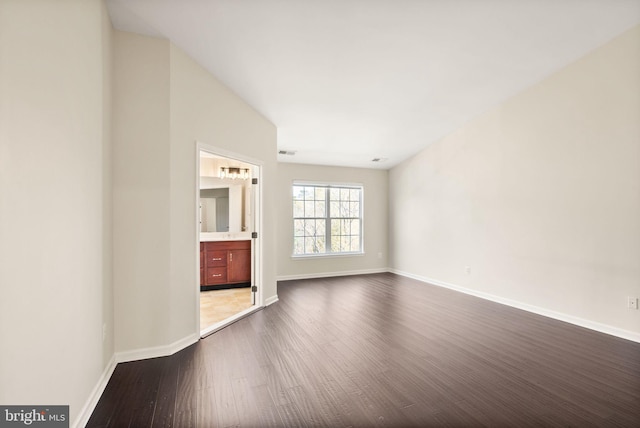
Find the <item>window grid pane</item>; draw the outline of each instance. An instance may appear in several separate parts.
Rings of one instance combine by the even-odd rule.
[[[322,254],[327,253],[349,253],[362,251],[361,244],[361,203],[362,189],[346,187],[293,185],[294,242],[294,255]]]

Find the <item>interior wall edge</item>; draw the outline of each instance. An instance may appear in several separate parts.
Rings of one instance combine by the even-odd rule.
[[[389,272],[419,281],[429,285],[433,285],[481,298],[490,301],[508,306],[567,323],[617,337],[635,342],[640,343],[640,333],[593,321],[525,303],[491,294],[467,288],[454,284],[427,277],[422,276],[391,268]]]
[[[79,413],[73,425],[74,428],[80,428],[85,426],[89,420],[114,372],[117,365],[115,354],[113,354],[111,358],[88,398],[85,404]]]
[[[276,295],[270,297],[265,300],[264,305],[266,307],[278,302],[279,300],[277,293]]]

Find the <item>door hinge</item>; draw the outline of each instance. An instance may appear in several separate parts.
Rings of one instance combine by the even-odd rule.
[[[258,237],[258,233],[256,232],[252,232],[251,236],[252,238],[253,239],[259,238]]]
[[[252,178],[252,184],[254,185],[258,184],[258,178]]]
[[[258,289],[257,286],[256,287],[255,285],[251,287],[251,291],[253,292],[257,292]]]

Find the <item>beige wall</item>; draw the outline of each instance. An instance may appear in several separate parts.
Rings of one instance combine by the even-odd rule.
[[[105,367],[111,362],[114,354],[115,344],[114,296],[113,283],[113,165],[112,160],[113,146],[112,142],[113,138],[112,132],[113,124],[113,44],[114,33],[109,16],[104,2],[100,2],[102,10],[102,60],[103,64],[102,73],[103,82],[102,89],[103,112],[102,125],[102,138],[103,142],[102,153],[102,224],[103,254],[102,273],[103,277],[102,312],[105,331],[103,350],[103,363]]]
[[[170,196],[169,191],[170,174],[169,147],[169,58],[170,50],[168,41],[116,31],[114,41],[114,129],[113,171],[114,237],[115,349],[119,352],[151,347],[166,343],[169,337],[169,262],[170,258],[169,215]]]
[[[320,166],[286,163],[280,163],[278,167],[278,253],[278,278],[282,279],[321,276],[336,274],[361,273],[383,271],[387,268],[387,222],[388,172],[383,170]],[[293,240],[292,185],[294,180],[319,182],[356,183],[364,185],[364,255],[331,257],[305,258],[292,258]]]
[[[167,41],[112,30],[103,1],[66,0],[59,2],[20,0],[0,2],[0,91],[0,288],[0,342],[7,344],[0,355],[0,402],[4,404],[47,403],[70,404],[72,425],[84,423],[116,356],[158,355],[198,338],[196,299],[198,262],[195,207],[196,187],[196,140],[256,159],[263,166],[264,200],[276,198],[276,128]],[[275,229],[267,227],[262,235],[264,250],[263,290],[266,298],[276,296]],[[276,206],[265,203],[264,224],[275,224]]]
[[[263,164],[264,199],[269,201],[275,196],[276,128],[180,50],[165,40],[118,31],[115,38],[114,107],[114,260],[116,351],[126,359],[167,352],[199,336],[197,305],[199,248],[196,221],[196,168],[198,161],[197,141],[255,159]],[[267,228],[261,237],[265,249],[263,261],[263,292],[266,298],[276,295],[275,266],[275,232]],[[275,206],[265,203],[264,220],[267,225],[275,221]]]
[[[111,29],[104,6],[100,1],[68,0],[61,2],[10,0],[0,2],[0,194],[0,368],[0,404],[69,404],[73,425],[113,354],[112,330],[110,208],[110,83],[109,78]],[[107,327],[107,338],[102,340],[103,322]]]
[[[170,222],[171,262],[170,266],[171,340],[178,340],[189,332],[197,331],[199,322],[194,307],[199,281],[196,270],[199,261],[196,231],[196,190],[199,185],[196,179],[196,167],[199,157],[196,144],[198,142],[262,162],[264,207],[263,220],[265,227],[276,222],[276,206],[271,202],[277,198],[276,181],[276,127],[263,117],[178,48],[171,45],[171,87],[170,178]],[[276,234],[272,227],[266,227],[261,231],[263,276],[261,285],[265,300],[276,296]]]
[[[623,332],[640,333],[640,311],[627,310],[626,297],[640,294],[640,28],[635,28],[482,116],[390,171],[390,237],[391,265],[396,270],[560,314]]]

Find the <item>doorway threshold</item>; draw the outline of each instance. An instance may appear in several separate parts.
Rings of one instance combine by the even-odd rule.
[[[263,309],[265,307],[254,305],[228,318],[207,327],[200,332],[200,339],[204,338],[241,319],[253,313]]]

